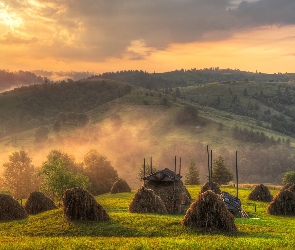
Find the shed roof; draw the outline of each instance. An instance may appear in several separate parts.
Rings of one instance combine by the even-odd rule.
[[[177,181],[181,179],[183,177],[178,174],[175,175],[175,173],[167,168],[165,168],[165,169],[157,171],[158,172],[153,173],[142,178],[144,180],[161,181]]]

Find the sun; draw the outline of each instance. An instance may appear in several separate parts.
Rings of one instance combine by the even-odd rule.
[[[8,9],[7,9],[3,3],[0,3],[0,23],[4,23],[6,25],[10,27],[10,29],[14,30],[14,28],[19,27],[23,23],[22,19],[15,14],[13,13],[9,13]]]

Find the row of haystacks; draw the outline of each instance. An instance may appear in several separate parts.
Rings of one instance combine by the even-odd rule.
[[[289,183],[284,186],[281,189],[275,197],[273,197],[270,193],[268,188],[262,184],[256,186],[253,191],[249,194],[248,199],[257,201],[270,202],[269,206],[267,208],[267,213],[271,214],[272,215],[295,215],[295,185],[291,183]]]

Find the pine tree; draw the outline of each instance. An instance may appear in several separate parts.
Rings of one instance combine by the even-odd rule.
[[[187,169],[185,177],[185,184],[188,185],[196,185],[200,184],[199,174],[199,170],[197,169],[195,160],[191,159],[190,163]]]
[[[234,180],[233,179],[233,174],[227,167],[223,157],[219,156],[217,160],[214,160],[213,165],[213,177],[212,175],[213,182],[215,182],[219,184],[219,185],[226,184],[230,181]]]

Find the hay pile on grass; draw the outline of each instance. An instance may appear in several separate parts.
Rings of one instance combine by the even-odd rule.
[[[203,193],[207,191],[208,190],[210,190],[212,191],[217,194],[221,194],[221,191],[219,186],[216,182],[212,182],[212,185],[211,190],[210,188],[210,183],[208,182],[204,184],[201,189],[201,193]]]
[[[155,194],[153,190],[145,188],[146,187],[141,187],[134,196],[129,206],[129,212],[136,213],[150,213],[163,214],[167,214],[167,210],[164,203],[163,202],[160,197]]]
[[[249,195],[248,198],[250,200],[259,201],[268,202],[272,201],[273,197],[270,193],[269,188],[262,184],[260,184],[256,186],[255,187]]]
[[[49,210],[57,208],[57,207],[53,201],[42,193],[40,192],[31,192],[25,204],[25,209],[28,214],[36,214]]]
[[[121,179],[118,179],[113,185],[110,192],[112,194],[126,192],[131,192],[131,189],[125,180]]]
[[[225,204],[218,195],[210,190],[199,194],[198,199],[193,203],[191,205],[182,221],[182,225],[189,227],[196,228],[206,232],[219,231],[229,232],[238,231],[234,223],[234,217],[228,210]]]
[[[88,192],[82,188],[78,187],[67,189],[63,196],[63,209],[64,217],[68,220],[72,221],[76,220],[91,221],[105,221],[110,219],[109,216],[103,207],[99,204],[98,204],[93,195]]]
[[[12,196],[4,194],[0,194],[0,220],[3,221],[15,220],[24,219],[28,217],[28,216],[24,208],[20,205],[18,201],[15,200]]]
[[[285,191],[280,191],[269,205],[267,208],[267,213],[274,215],[295,215],[295,193],[292,192],[288,190],[283,190]]]
[[[290,191],[294,193],[295,193],[295,184],[291,185],[288,189]]]
[[[168,182],[146,181],[146,188],[152,189],[155,193],[155,194],[159,196],[165,205],[166,209],[169,214],[184,214],[185,212],[185,205],[190,205],[191,203],[191,197],[189,193],[183,184],[184,183],[180,180],[178,181],[172,182]],[[175,182],[175,186],[174,188],[174,184]],[[175,194],[174,192],[175,189]]]

